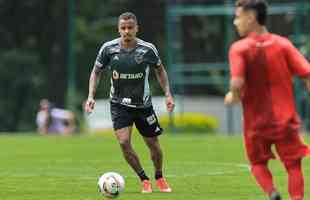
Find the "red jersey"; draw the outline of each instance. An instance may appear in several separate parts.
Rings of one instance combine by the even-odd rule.
[[[310,76],[310,66],[307,61],[293,45],[289,40],[278,35],[269,33],[261,35],[252,33],[245,38],[234,43],[231,47],[229,53],[229,57],[231,72],[231,78],[242,78],[246,81],[241,92],[241,99],[243,108],[244,124],[245,133],[256,135],[258,134],[266,137],[273,138],[282,137],[283,130],[292,129],[298,129],[300,125],[300,121],[296,111],[295,104],[292,79],[294,75],[301,77]]]

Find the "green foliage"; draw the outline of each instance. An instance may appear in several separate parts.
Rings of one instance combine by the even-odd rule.
[[[199,113],[177,113],[172,116],[166,115],[160,117],[159,120],[162,127],[166,129],[171,127],[175,128],[179,131],[185,132],[204,133],[214,133],[219,127],[219,122],[217,118],[215,116],[207,115]]]
[[[47,1],[33,0],[28,2],[14,1],[0,1],[0,16],[1,20],[0,27],[2,37],[0,39],[1,46],[0,51],[0,89],[1,93],[0,98],[0,131],[12,131],[35,130],[35,117],[38,106],[39,98],[47,97],[58,103],[64,102],[64,98],[66,89],[66,63],[65,59],[67,33],[66,26],[66,1]]]
[[[305,34],[301,36],[301,38],[302,46],[300,48],[301,52],[308,58],[310,58],[310,36],[309,34],[307,35]]]
[[[42,1],[38,0],[24,1],[0,1],[0,28],[1,36],[0,41],[1,45],[0,52],[0,92],[0,131],[35,130],[34,121],[38,103],[40,98],[47,98],[53,102],[59,107],[64,107],[66,100],[69,74],[68,67],[68,49],[69,41],[73,39],[73,43],[75,58],[75,88],[76,94],[74,103],[76,110],[81,111],[81,103],[87,96],[89,75],[100,46],[105,42],[118,37],[117,24],[118,17],[122,12],[131,11],[137,14],[141,27],[139,37],[154,43],[162,50],[162,45],[159,41],[163,41],[165,1],[151,0],[141,6],[141,1],[119,0],[68,1]],[[108,97],[110,84],[108,74],[105,73],[97,93],[98,98]],[[75,4],[74,16],[75,38],[68,38],[70,30],[68,25],[70,13],[67,8],[70,2]],[[153,94],[160,90],[156,87]],[[77,111],[78,118],[81,115]]]
[[[1,88],[0,109],[1,109],[0,116],[0,131],[10,130],[8,131],[25,130],[34,129],[35,112],[37,109],[36,98],[44,83],[40,73],[35,71],[39,66],[37,56],[32,53],[18,49],[13,49],[0,52],[0,84]]]

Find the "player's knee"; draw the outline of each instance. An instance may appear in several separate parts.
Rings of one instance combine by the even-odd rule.
[[[301,165],[301,159],[298,159],[294,160],[284,161],[283,163],[287,171],[290,171],[288,170],[299,168]]]
[[[260,161],[262,162],[252,163],[251,162],[250,168],[251,166],[251,170],[255,170],[257,168],[266,167],[268,165],[268,161]]]
[[[119,143],[121,147],[124,151],[129,151],[131,148],[131,144],[129,140],[120,140]]]
[[[158,148],[160,146],[159,143],[158,139],[155,135],[155,137],[145,137],[145,140],[147,144],[150,148]]]
[[[153,145],[149,145],[150,150],[152,155],[157,156],[157,155],[161,155],[162,153],[160,146],[161,145],[155,144],[151,144]]]
[[[152,159],[162,156],[162,152],[161,149],[156,147],[156,148],[151,149],[151,155]]]
[[[252,163],[250,166],[251,173],[255,175],[260,173],[261,171],[266,169],[267,167],[268,169],[268,163],[267,161],[263,161],[263,162],[256,163]]]
[[[153,150],[155,150],[153,151],[157,154],[162,154],[162,151],[159,145],[155,145]]]

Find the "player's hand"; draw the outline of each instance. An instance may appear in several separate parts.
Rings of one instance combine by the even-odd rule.
[[[95,100],[93,98],[89,97],[86,102],[84,108],[85,112],[88,114],[92,113],[93,110],[95,106]]]
[[[166,105],[168,112],[172,112],[173,111],[175,106],[173,98],[171,95],[168,95],[166,99]]]
[[[224,102],[225,105],[230,105],[238,103],[240,101],[239,97],[235,95],[230,91],[231,92],[229,92],[225,95]]]

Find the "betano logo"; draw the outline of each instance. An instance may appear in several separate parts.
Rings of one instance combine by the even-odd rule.
[[[127,74],[123,73],[119,73],[115,70],[113,70],[113,79],[139,79],[143,78],[144,73],[143,75],[143,73]]]

